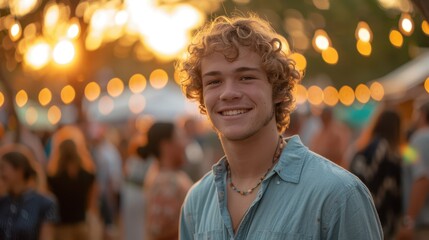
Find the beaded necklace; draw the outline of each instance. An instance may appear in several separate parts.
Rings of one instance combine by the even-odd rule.
[[[246,191],[239,190],[234,184],[232,181],[231,172],[228,162],[226,165],[227,171],[227,177],[229,180],[229,184],[233,191],[237,192],[238,193],[243,196],[246,196],[252,193],[262,182],[270,171],[274,166],[278,160],[281,154],[282,150],[286,144],[282,137],[280,136],[279,135],[279,140],[272,160],[272,164],[267,170],[265,173],[259,180],[255,186],[251,188]]]

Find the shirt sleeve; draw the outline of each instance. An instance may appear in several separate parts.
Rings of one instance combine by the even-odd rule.
[[[359,182],[357,186],[351,187],[343,194],[336,199],[331,209],[331,219],[328,232],[326,239],[355,239],[376,240],[383,239],[383,233],[381,224],[371,196],[367,188],[363,184]]]

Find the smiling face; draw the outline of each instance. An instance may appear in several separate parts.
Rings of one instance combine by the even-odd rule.
[[[276,129],[276,124],[274,115],[272,93],[272,86],[268,81],[266,72],[262,69],[261,58],[258,54],[248,48],[243,47],[239,47],[239,55],[237,59],[232,62],[226,60],[222,53],[216,52],[202,59],[201,66],[201,70],[203,90],[203,99],[207,112],[209,118],[217,132],[222,138],[233,141],[246,139],[258,133],[272,128]]]

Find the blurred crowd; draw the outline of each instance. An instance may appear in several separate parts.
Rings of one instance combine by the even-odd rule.
[[[17,143],[14,130],[0,125],[0,239],[95,239],[122,239],[126,240],[145,239],[176,239],[181,205],[190,187],[210,170],[212,165],[224,155],[216,134],[203,118],[183,117],[174,122],[158,120],[148,117],[142,117],[125,123],[88,122],[78,125],[64,125],[53,131],[39,131],[21,128]],[[429,236],[429,120],[429,102],[414,104],[411,110],[403,107],[379,105],[364,125],[357,127],[341,118],[338,109],[323,107],[303,110],[299,108],[291,116],[291,124],[283,136],[299,135],[303,143],[312,150],[353,173],[365,183],[371,193],[383,227],[385,239],[422,239],[418,235]]]

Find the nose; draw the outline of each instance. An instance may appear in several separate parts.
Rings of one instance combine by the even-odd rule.
[[[222,91],[219,97],[221,101],[222,100],[232,100],[241,98],[242,94],[241,90],[237,84],[232,81],[225,81],[225,85],[224,83],[223,86],[221,90]]]

